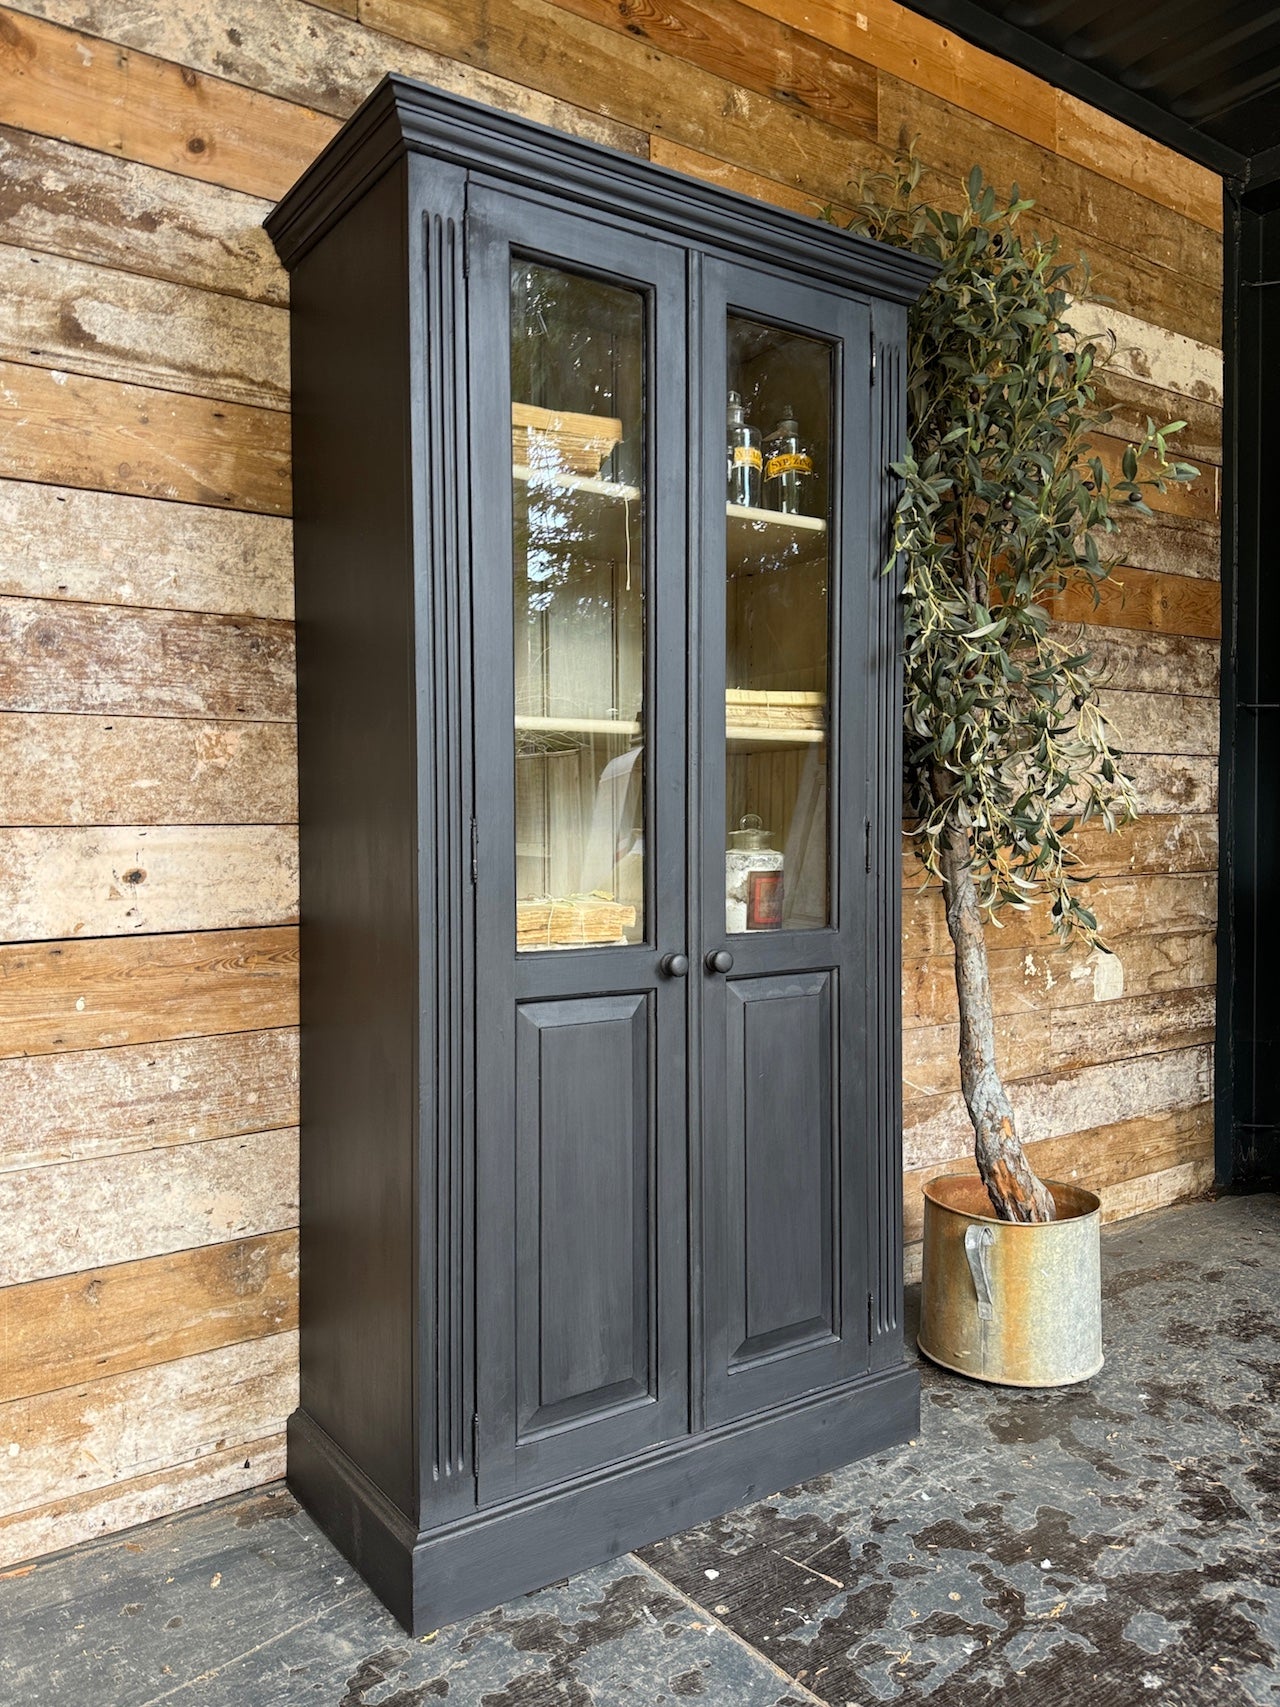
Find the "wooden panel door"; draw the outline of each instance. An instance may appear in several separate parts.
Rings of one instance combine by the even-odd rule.
[[[870,1338],[865,1224],[867,1108],[865,922],[869,745],[867,733],[867,611],[874,552],[869,457],[870,315],[864,304],[749,269],[708,263],[703,280],[701,628],[702,632],[700,930],[702,1194],[705,1280],[702,1308],[706,1421],[719,1424],[837,1383],[868,1368]]]
[[[481,1502],[498,1500],[611,1462],[687,1431],[686,1044],[686,946],[685,849],[685,286],[681,251],[528,199],[472,188],[468,220],[476,710],[477,1309],[478,1479]]]

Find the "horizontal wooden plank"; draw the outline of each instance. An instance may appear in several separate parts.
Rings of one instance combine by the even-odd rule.
[[[1161,513],[1148,517],[1126,514],[1123,508],[1113,517],[1116,525],[1112,531],[1096,535],[1103,560],[1120,562],[1128,568],[1152,570],[1167,574],[1196,577],[1216,582],[1221,580],[1222,538],[1219,521]]]
[[[1095,1194],[1108,1187],[1212,1157],[1214,1140],[1213,1104],[1202,1103],[1190,1108],[1173,1110],[1058,1138],[1042,1140],[1027,1147],[1028,1159],[1041,1178],[1078,1184]],[[904,1240],[909,1243],[922,1238],[923,1186],[943,1172],[971,1172],[951,1164],[914,1170],[904,1175]]]
[[[1221,643],[1196,636],[1171,635],[1092,624],[1083,634],[1078,625],[1061,625],[1057,635],[1090,652],[1098,677],[1105,686],[1119,691],[1191,695],[1217,700],[1220,687]]]
[[[922,190],[937,204],[955,209],[963,203],[966,176],[974,163],[980,164],[1002,195],[1015,183],[1037,204],[1023,219],[1028,231],[1059,240],[1064,259],[1086,254],[1092,266],[1093,288],[1117,304],[1123,314],[1206,344],[1221,344],[1221,241],[1213,232],[1112,181],[1081,170],[1079,166],[942,101],[903,80],[881,72],[879,83],[880,141],[889,150],[912,138],[927,169]]]
[[[758,94],[810,112],[833,126],[870,140],[876,133],[877,83],[874,69],[863,59],[838,50],[736,0],[664,0],[661,6],[629,0],[555,0],[556,9],[636,38],[665,53]]]
[[[0,1286],[9,1286],[291,1228],[298,1221],[297,1128],[258,1133],[0,1173],[0,1207],[7,1236],[0,1251]]]
[[[293,1126],[298,1122],[298,1038],[292,1027],[0,1059],[0,1171],[9,1171]]]
[[[643,153],[643,138],[634,131],[603,119],[597,112],[554,99],[526,77],[510,81],[461,64],[430,48],[388,38],[354,22],[356,5],[321,9],[302,0],[224,0],[214,32],[202,0],[173,0],[142,13],[130,0],[95,0],[89,9],[79,0],[23,0],[18,8],[130,47],[266,95],[345,118],[390,70],[625,152]]]
[[[179,935],[0,946],[0,1058],[82,1050],[297,1025],[298,931],[292,927],[238,931],[199,932]]]
[[[1179,456],[1220,467],[1223,459],[1223,409],[1217,404],[1192,396],[1166,391],[1115,367],[1097,374],[1098,396],[1111,415],[1107,430],[1113,436],[1137,443],[1144,435],[1148,418],[1159,425],[1182,419],[1188,424],[1173,439]]]
[[[296,739],[292,726],[284,723],[206,722],[183,718],[100,718],[82,715],[0,713],[0,824],[7,826],[90,825],[281,824],[297,820]]]
[[[1090,907],[1098,916],[1104,935],[1119,937],[1155,930],[1202,930],[1216,924],[1216,876],[1215,872],[1167,875],[1105,876],[1089,884],[1087,892]],[[903,902],[903,955],[908,958],[933,956],[951,952],[939,889],[907,890]],[[1002,924],[987,929],[994,946],[1040,949],[1056,941],[1049,927],[1048,903],[1038,903],[1026,912],[1006,909],[999,915]]]
[[[258,1439],[277,1433],[296,1402],[297,1335],[288,1332],[206,1352],[150,1369],[104,1378],[0,1406],[0,1450],[9,1449],[0,1496],[4,1516],[45,1506],[55,1499],[152,1474],[223,1449],[229,1440]]]
[[[498,9],[480,0],[361,0],[361,18],[368,26],[498,75],[537,83],[543,90],[615,120],[791,185],[820,200],[841,200],[858,161],[873,159],[873,141],[834,127],[800,109],[727,80],[632,35],[583,20],[543,0],[508,0]]]
[[[0,1519],[0,1567],[14,1567],[53,1552],[212,1501],[282,1477],[285,1469],[285,1438],[282,1431],[256,1441],[239,1443],[139,1477],[127,1478],[108,1487],[69,1493],[22,1513]]]
[[[1206,1045],[1188,1049],[1142,1055],[1122,1061],[1088,1066],[1080,1071],[1015,1082],[1009,1089],[1022,1142],[1035,1142],[1211,1101],[1213,1090],[1213,1050]],[[917,1099],[904,1117],[904,1165],[909,1171],[969,1155],[974,1134],[960,1094]]]
[[[293,616],[291,523],[284,517],[19,481],[0,480],[0,594],[85,602],[246,615],[287,620]]]
[[[0,450],[0,476],[276,514],[288,514],[290,497],[288,416],[280,412],[0,361],[0,401],[10,416]]]
[[[0,327],[0,358],[204,397],[277,409],[289,408],[288,310],[24,248],[0,244],[0,292],[7,309]]]
[[[1154,753],[1217,756],[1219,739],[1218,702],[1203,697],[1149,692],[1125,692],[1103,687],[1099,695],[1101,709],[1110,722],[1116,745],[1125,753]]]
[[[297,834],[295,826],[233,826],[48,828],[0,830],[0,886],[7,899],[0,925],[0,941],[16,942],[280,925],[297,921]]]
[[[1107,367],[1108,375],[1125,375],[1167,391],[1217,406],[1223,403],[1223,361],[1220,335],[1199,338],[1129,314],[1116,305],[1093,300],[1073,303],[1070,321],[1079,334],[1103,340],[1114,339],[1114,353]]]
[[[1103,1063],[1211,1043],[1214,1035],[1215,1005],[1213,989],[1168,990],[1152,995],[997,1015],[995,1022],[996,1057],[1005,1084],[1074,1072]],[[958,1025],[914,1027],[904,1038],[904,1094],[908,1106],[960,1090]]]
[[[1006,948],[988,941],[988,953],[993,1010],[998,1017],[1015,1013],[1036,1013],[1048,1025],[1054,1012],[1075,1005],[1115,1000],[1124,995],[1147,996],[1161,992],[1211,988],[1216,978],[1216,934],[1212,929],[1195,931],[1154,931],[1114,938],[1108,955],[1077,944],[1064,949],[1054,941],[1033,949]],[[911,1034],[915,1027],[956,1024],[957,1012],[954,964],[949,952],[933,957],[913,957],[903,962],[904,1072],[911,1077],[913,1058]]]
[[[1097,587],[1098,603],[1094,602],[1095,588],[1074,582],[1048,604],[1053,617],[1061,622],[1107,625],[1172,634],[1218,638],[1222,632],[1221,587],[1216,582],[1185,575],[1125,567]]]
[[[972,113],[1220,232],[1222,226],[1222,180],[1206,169],[1054,89],[1051,85],[894,0],[747,0],[755,9],[894,75],[961,110]]]
[[[1134,786],[1140,810],[1146,813],[1168,815],[1181,813],[1202,814],[1216,811],[1218,803],[1218,762],[1216,757],[1165,755],[1134,752],[1126,755],[1124,764]]]
[[[0,241],[259,302],[288,306],[288,281],[262,225],[271,203],[84,147],[0,125]]]
[[[6,83],[5,119],[8,124],[274,201],[294,182],[338,128],[333,117],[247,89],[216,76],[203,76],[182,65],[3,7],[0,11],[0,67]]]
[[[1090,876],[1213,872],[1218,866],[1218,819],[1212,814],[1146,814],[1110,833],[1096,822],[1076,829],[1070,837],[1070,847],[1079,860],[1078,872]],[[930,880],[913,847],[909,846],[903,852],[902,873],[904,888],[914,890]]]
[[[298,1241],[295,1231],[272,1234],[0,1289],[0,1403],[168,1362],[221,1347],[293,1329],[297,1326]]]
[[[832,211],[843,224],[851,217],[851,209],[839,203],[828,204],[801,188],[744,168],[656,134],[650,141],[649,155],[655,163],[768,203],[817,218],[824,206],[831,205]]]
[[[160,716],[255,722],[292,722],[295,712],[294,636],[291,624],[251,617],[81,604],[77,602],[2,598],[0,602],[0,709],[5,711],[77,713],[106,716]]]
[[[1146,502],[1159,517],[1174,517],[1214,524],[1218,521],[1221,503],[1221,470],[1212,464],[1192,464],[1198,471],[1195,480],[1169,483],[1165,492],[1149,491]],[[1112,479],[1121,479],[1123,455],[1129,447],[1125,440],[1095,431],[1089,438],[1087,454],[1101,462],[1105,472]],[[1180,460],[1189,461],[1185,455]]]

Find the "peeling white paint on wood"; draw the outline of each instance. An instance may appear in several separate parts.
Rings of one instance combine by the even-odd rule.
[[[29,482],[0,480],[0,595],[282,619],[293,616],[291,525],[288,518]]]
[[[233,825],[160,828],[134,826],[85,829],[0,829],[0,890],[7,899],[0,921],[0,940],[12,942],[280,925],[296,921],[298,908],[297,830],[294,826]]]
[[[227,1440],[270,1438],[297,1403],[297,1334],[287,1332],[202,1353],[166,1364],[0,1405],[0,1513],[6,1516],[44,1507],[52,1501],[157,1473],[225,1450]]]
[[[1120,372],[1175,393],[1182,393],[1221,406],[1223,399],[1223,358],[1221,349],[1130,316],[1108,305],[1081,301],[1070,305],[1069,322],[1083,336],[1094,338],[1114,336],[1116,348],[1114,363]]]
[[[298,1122],[298,1041],[296,1028],[279,1029],[0,1060],[0,1172],[293,1126]]]
[[[296,1128],[128,1153],[0,1174],[0,1285],[16,1284],[292,1227],[298,1219],[298,1152]]]

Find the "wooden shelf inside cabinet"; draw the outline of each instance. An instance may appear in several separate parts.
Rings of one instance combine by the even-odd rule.
[[[516,524],[522,536],[545,527],[548,544],[558,549],[581,546],[583,559],[626,561],[628,554],[628,536],[631,523],[640,516],[641,491],[626,483],[561,471],[549,471],[515,463],[512,470],[516,500]],[[632,535],[631,551],[638,555],[641,549],[638,537]]]
[[[739,689],[727,688],[726,693],[726,737],[729,751],[737,753],[810,747],[822,744],[826,738],[826,695],[819,692]]]
[[[791,568],[825,562],[827,555],[827,524],[824,518],[789,514],[731,504],[726,504],[727,569],[730,576],[739,576],[769,569]]]

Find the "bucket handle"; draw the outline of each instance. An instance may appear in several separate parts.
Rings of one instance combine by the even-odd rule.
[[[990,1321],[994,1316],[991,1274],[987,1252],[994,1241],[994,1231],[988,1226],[970,1225],[966,1230],[964,1240],[965,1252],[969,1265],[976,1294],[978,1315],[981,1320]]]

